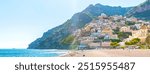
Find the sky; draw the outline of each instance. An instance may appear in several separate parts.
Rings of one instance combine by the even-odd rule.
[[[119,6],[126,7],[135,6],[147,0],[0,0],[0,48],[27,48],[30,43],[36,39],[42,36],[44,32],[45,32],[50,29],[62,24],[63,23],[67,20],[71,18],[74,13],[80,12],[85,9],[85,8],[91,4],[95,4],[99,3],[104,5],[115,6]]]

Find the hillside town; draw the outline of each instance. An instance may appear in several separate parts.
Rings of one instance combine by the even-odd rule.
[[[84,28],[76,30],[73,34],[74,37],[75,35],[75,38],[72,44],[78,44],[77,48],[80,49],[108,49],[112,48],[125,49],[125,48],[132,49],[149,49],[149,45],[147,44],[146,40],[148,37],[150,33],[150,22],[145,21],[137,19],[137,18],[132,17],[128,18],[120,15],[109,16],[103,13],[102,12],[101,16],[97,17],[96,19],[91,22],[87,24],[86,25]]]

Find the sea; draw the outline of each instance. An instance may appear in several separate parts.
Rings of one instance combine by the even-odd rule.
[[[36,50],[38,49],[0,49],[0,57],[57,57],[63,55],[67,53],[67,50],[63,50],[51,49],[43,49],[45,50],[41,49]]]

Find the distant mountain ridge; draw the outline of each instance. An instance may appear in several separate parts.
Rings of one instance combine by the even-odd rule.
[[[128,12],[131,8],[131,7],[126,8],[118,6],[114,6],[114,7],[106,5],[97,4],[95,5],[89,5],[85,10],[81,11],[91,15],[96,16],[98,16],[102,14],[100,13],[105,13],[105,14],[110,16],[113,15],[125,15],[127,11]]]
[[[136,6],[127,12],[127,16],[129,17],[133,17],[131,16],[141,19],[146,20],[150,20],[150,0],[147,0],[147,1],[137,6]]]
[[[68,49],[70,45],[71,44],[64,44],[62,43],[63,39],[67,38],[68,36],[74,32],[74,31],[83,27],[88,23],[89,23],[94,19],[100,15],[102,14],[100,13],[104,13],[108,15],[124,15],[131,9],[130,7],[128,8],[116,7],[107,6],[99,4],[95,4],[97,5],[91,5],[86,8],[86,9],[81,12],[74,14],[71,19],[67,20],[66,22],[61,25],[49,30],[48,31],[44,33],[42,37],[37,39],[30,44],[29,45],[28,49]]]

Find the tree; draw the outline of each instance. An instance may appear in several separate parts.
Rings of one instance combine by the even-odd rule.
[[[112,42],[110,45],[114,48],[115,48],[120,45],[120,44],[116,42]]]
[[[67,36],[69,37],[64,38],[61,42],[63,44],[72,44],[73,40],[74,42],[75,36],[71,35]]]
[[[131,42],[125,42],[125,45],[132,45]]]
[[[120,30],[119,26],[118,28],[117,26],[116,29],[113,29],[113,34],[118,34]]]
[[[125,42],[126,45],[134,45],[140,42],[140,39],[139,38],[135,38],[130,41],[128,42]]]
[[[112,43],[113,42],[117,42],[118,43],[122,41],[119,39],[110,39]]]
[[[131,21],[127,21],[124,23],[128,26],[135,25],[135,22]]]
[[[139,38],[135,38],[131,40],[132,45],[134,45],[140,42],[140,39]]]
[[[130,32],[118,32],[118,36],[120,40],[121,39],[122,40],[127,38],[131,35],[133,34]]]
[[[127,47],[124,46],[119,47],[122,48],[123,50]]]

